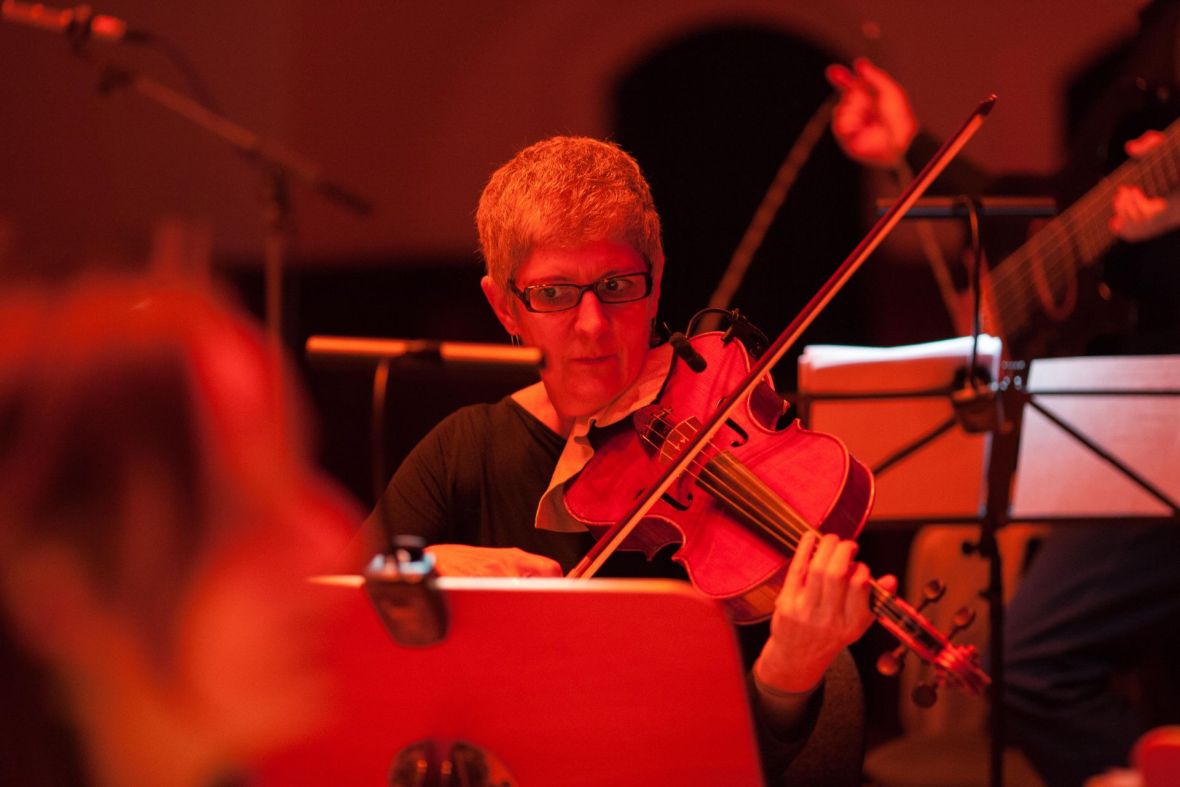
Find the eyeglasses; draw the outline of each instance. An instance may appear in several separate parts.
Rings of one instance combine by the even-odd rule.
[[[513,282],[509,282],[510,289],[522,302],[528,311],[541,313],[558,312],[571,309],[579,305],[584,294],[591,290],[602,304],[616,304],[637,301],[647,297],[651,293],[652,277],[650,272],[607,277],[591,284],[540,284],[518,289]]]

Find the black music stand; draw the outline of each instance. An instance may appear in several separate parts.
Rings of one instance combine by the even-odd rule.
[[[447,782],[430,762],[431,753],[449,753],[456,761],[481,752],[487,773],[485,784],[582,786],[676,784],[761,785],[762,779],[742,667],[732,626],[722,608],[684,583],[670,580],[607,580],[442,578],[435,581],[449,618],[443,641],[419,648],[398,644],[375,615],[358,576],[323,578],[324,592],[337,605],[333,637],[336,712],[323,730],[268,762],[251,781],[260,785],[319,784],[468,784],[457,773]],[[417,781],[391,781],[391,770],[420,766]]]
[[[351,365],[373,368],[370,417],[370,476],[372,499],[379,504],[389,476],[386,447],[386,415],[391,369],[395,367],[403,371],[422,370],[462,369],[484,375],[493,370],[507,371],[517,384],[527,375],[531,381],[544,360],[542,352],[536,348],[487,343],[448,342],[418,339],[375,338],[316,335],[308,338],[305,349],[310,362],[320,365]]]
[[[942,483],[932,483],[929,478],[922,479],[917,499],[926,501],[933,490],[944,495],[957,476],[971,483],[983,482],[974,512],[962,517],[961,511],[931,519],[910,515],[890,518],[908,529],[925,524],[978,524],[979,544],[970,548],[988,560],[988,586],[984,596],[988,600],[990,643],[997,652],[1003,652],[1003,571],[997,531],[1008,523],[1009,495],[1015,467],[1021,408],[1016,406],[1013,420],[1005,422],[1002,394],[1007,397],[1008,380],[999,381],[998,346],[991,361],[982,365],[979,356],[985,355],[981,344],[983,255],[980,229],[984,218],[1030,218],[1055,214],[1054,201],[1043,198],[982,197],[973,194],[947,197],[928,197],[915,203],[906,213],[906,218],[963,218],[967,221],[974,264],[971,268],[971,292],[973,299],[973,330],[970,353],[956,376],[933,386],[906,391],[887,390],[828,394],[823,398],[882,400],[905,398],[949,400],[954,413],[877,462],[869,461],[876,476],[923,450],[929,452],[939,438],[953,432],[956,424],[979,440],[972,453],[982,450],[983,460],[964,476],[946,472],[949,465],[942,462],[935,464]],[[1002,660],[996,660],[991,669],[990,708],[991,746],[989,756],[990,784],[999,787],[1003,781],[1004,712],[996,698],[1003,695],[1004,675]],[[810,408],[806,400],[799,410],[806,423]],[[886,211],[891,200],[878,200],[878,213]],[[955,507],[962,509],[967,498],[961,494]],[[921,705],[932,701],[933,694],[927,693]]]
[[[1032,362],[1027,383],[1018,376],[991,387],[1005,400],[1010,421],[996,434],[960,434],[964,418],[951,415],[952,368],[946,366],[941,389],[928,361],[915,360],[916,349],[808,348],[800,362],[800,412],[811,427],[838,434],[879,476],[882,506],[870,521],[878,526],[907,528],[929,524],[979,524],[982,539],[992,533],[993,543],[979,547],[989,557],[992,653],[1002,652],[1002,568],[993,535],[1008,524],[1180,523],[1180,480],[1173,471],[1180,457],[1180,410],[1173,401],[1180,392],[1180,356],[1045,359]],[[1003,661],[992,659],[992,783],[1001,784],[1003,725]],[[930,411],[908,422],[922,427],[915,433],[897,435],[895,415],[915,407]],[[924,364],[913,380],[900,379],[890,365]],[[958,442],[959,460],[947,465],[948,448]],[[966,485],[950,476],[966,472],[970,477]],[[926,345],[927,349],[952,346],[945,342]],[[982,356],[995,364],[995,356],[985,352]]]
[[[1006,522],[1007,500],[1000,497],[1009,485],[995,480],[1013,472],[1015,433],[992,428],[995,403],[985,401],[982,414],[975,402],[957,403],[973,356],[973,337],[961,338],[902,348],[807,347],[800,359],[799,413],[809,427],[838,435],[855,455],[870,466],[877,481],[878,501],[869,526],[909,530],[925,525],[978,525],[981,555],[989,558],[987,597],[992,644],[1002,639],[1003,571],[995,532]],[[1003,712],[995,698],[1002,692],[1003,674],[992,666],[991,741],[988,759],[993,785],[1003,783]],[[1001,351],[999,339],[982,335],[974,363],[998,380]],[[964,700],[951,707],[951,713],[967,711]]]
[[[1016,457],[1009,475],[998,474],[991,482],[996,498],[1008,503],[997,523],[1020,522],[1066,526],[1084,524],[1114,527],[1136,524],[1164,525],[1180,523],[1180,484],[1173,470],[1180,459],[1180,412],[1174,404],[1180,393],[1180,356],[1130,356],[1044,359],[1031,362],[1027,385],[1016,385],[1009,395],[1018,408],[1014,428],[1008,437],[1009,455]],[[1003,703],[993,697],[994,735],[1003,741]],[[993,678],[998,667],[1002,688],[1004,659],[993,658]],[[1001,640],[992,652],[1003,654]]]

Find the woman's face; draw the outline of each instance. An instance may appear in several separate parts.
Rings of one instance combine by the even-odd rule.
[[[540,377],[557,412],[564,418],[587,416],[603,408],[636,380],[649,350],[651,331],[658,303],[659,275],[636,249],[625,243],[600,239],[570,248],[537,246],[515,272],[511,283],[519,290],[538,285],[561,284],[588,285],[610,277],[653,272],[652,290],[645,298],[625,303],[603,303],[593,291],[583,292],[578,304],[564,311],[538,313],[527,310],[516,294],[499,290],[499,297],[488,294],[494,308],[508,332],[519,336],[524,344],[542,349],[546,361]]]

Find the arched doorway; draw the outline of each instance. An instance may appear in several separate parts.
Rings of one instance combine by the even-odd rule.
[[[650,181],[664,224],[664,245],[669,262],[662,299],[663,317],[673,329],[683,329],[691,315],[706,304],[775,172],[806,122],[831,92],[822,72],[834,57],[812,43],[778,30],[748,26],[733,26],[692,32],[651,53],[620,76],[614,93],[616,139],[640,161]],[[859,239],[860,184],[857,166],[847,160],[826,132],[796,181],[733,303],[772,337],[786,325]],[[861,297],[854,282],[810,331],[805,341],[865,342],[865,330],[858,305]],[[779,382],[793,386],[793,363],[783,363]]]

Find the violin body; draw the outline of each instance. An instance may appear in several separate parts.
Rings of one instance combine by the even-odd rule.
[[[838,438],[804,429],[796,420],[780,430],[778,423],[788,406],[766,378],[733,413],[686,476],[676,481],[623,543],[622,548],[644,551],[649,557],[668,544],[682,544],[673,558],[684,566],[695,588],[725,604],[737,623],[750,623],[769,617],[793,551],[758,521],[744,521],[750,493],[757,497],[757,505],[785,506],[816,529],[845,538],[857,537],[872,508],[873,480],[869,469],[852,457]],[[590,434],[596,453],[583,471],[566,485],[564,500],[568,513],[598,535],[619,521],[638,498],[653,486],[679,445],[694,436],[695,425],[707,419],[750,369],[750,358],[740,341],[725,342],[718,331],[693,337],[692,346],[708,362],[705,372],[695,374],[677,357],[656,403],[635,413],[632,419]],[[757,477],[752,493],[748,473]],[[740,486],[741,494],[727,493]],[[776,500],[768,500],[766,487]]]

